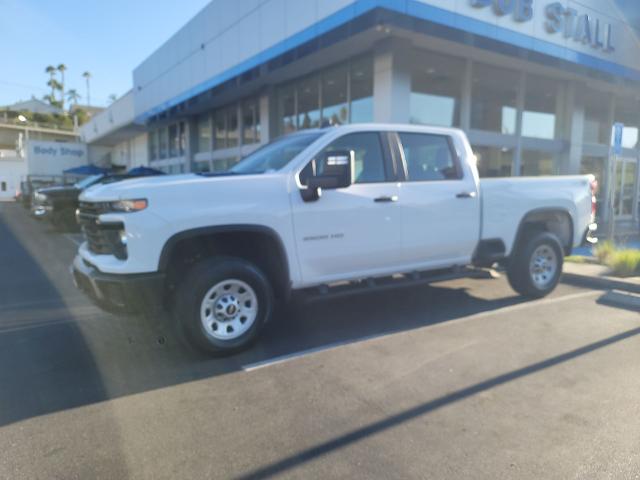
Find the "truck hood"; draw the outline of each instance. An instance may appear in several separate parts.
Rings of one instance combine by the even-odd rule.
[[[71,185],[65,186],[58,185],[58,186],[45,187],[36,189],[36,192],[40,193],[45,194],[50,197],[75,196],[77,196],[80,190]]]
[[[261,183],[273,178],[277,174],[251,174],[247,175],[235,174],[205,175],[193,174],[181,174],[177,175],[169,175],[142,177],[105,185],[98,184],[84,190],[80,197],[81,201],[97,202],[144,198],[148,199],[160,196],[164,197],[181,196],[189,191],[193,192],[205,189],[235,185],[245,187],[250,184]]]

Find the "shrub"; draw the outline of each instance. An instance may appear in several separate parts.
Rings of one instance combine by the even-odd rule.
[[[609,264],[609,260],[611,256],[615,253],[616,249],[615,244],[611,241],[605,241],[600,243],[594,248],[593,252],[595,256],[601,264]]]
[[[627,249],[612,252],[608,258],[607,263],[613,270],[616,275],[623,276],[631,276],[640,274],[640,250],[635,250]]]

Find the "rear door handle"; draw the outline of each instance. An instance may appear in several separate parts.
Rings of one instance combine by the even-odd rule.
[[[456,198],[475,198],[476,196],[476,192],[461,192],[456,195]]]
[[[378,203],[393,202],[397,202],[398,200],[398,196],[394,196],[396,195],[392,196],[384,196],[378,197],[374,199],[374,202]]]

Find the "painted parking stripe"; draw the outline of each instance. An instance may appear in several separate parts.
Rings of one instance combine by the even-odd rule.
[[[243,371],[249,372],[284,363],[321,352],[338,348],[358,343],[368,342],[381,338],[409,332],[410,330],[400,329],[402,330],[394,330],[378,334],[328,344],[313,348],[275,357],[258,362],[245,365],[241,367]],[[586,291],[560,297],[548,298],[508,306],[495,310],[482,312],[464,317],[423,327],[420,329],[435,329],[492,316],[530,308],[534,308],[542,306],[581,298],[594,297],[602,294],[602,291]]]

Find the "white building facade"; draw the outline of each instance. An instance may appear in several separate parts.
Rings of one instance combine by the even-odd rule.
[[[222,0],[214,0],[133,71],[133,90],[82,129],[89,144],[109,144],[112,163],[132,165],[143,163],[172,173],[223,170],[263,143],[294,130],[342,123],[371,121],[433,124],[460,127],[466,131],[478,156],[481,176],[593,173],[599,179],[601,200],[610,188],[615,192],[615,216],[621,222],[638,225],[638,156],[640,117],[640,5],[618,0]],[[624,122],[623,149],[615,165],[609,163],[612,123]]]

